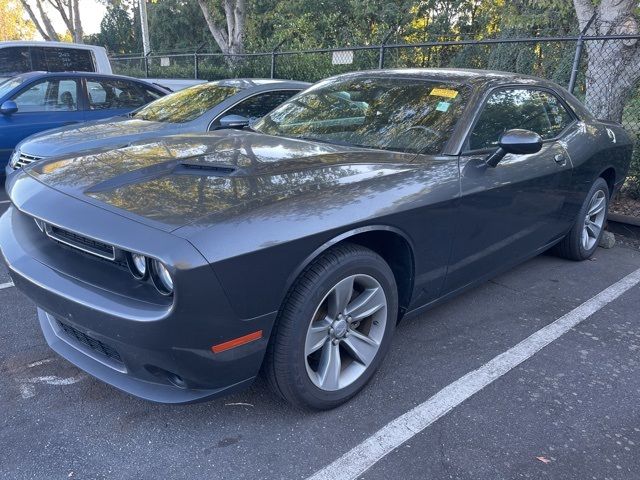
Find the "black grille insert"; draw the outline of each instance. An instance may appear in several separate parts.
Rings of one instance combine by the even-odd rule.
[[[83,251],[109,260],[115,260],[115,250],[113,246],[75,233],[46,223],[44,227],[47,235],[54,240]]]
[[[123,364],[122,359],[117,351],[112,347],[86,334],[75,328],[56,319],[56,321],[61,330],[69,337],[95,352],[112,360],[121,364]]]

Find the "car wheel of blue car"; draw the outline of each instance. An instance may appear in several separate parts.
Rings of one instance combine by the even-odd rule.
[[[332,408],[346,401],[363,388],[373,375],[388,351],[395,328],[398,310],[398,299],[396,283],[393,272],[383,258],[371,250],[357,245],[345,244],[331,249],[313,262],[299,277],[283,305],[268,349],[265,368],[270,384],[279,395],[298,407],[318,409]]]

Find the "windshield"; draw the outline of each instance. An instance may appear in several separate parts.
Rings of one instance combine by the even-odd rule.
[[[227,98],[239,91],[238,87],[221,86],[214,84],[201,84],[176,92],[152,102],[131,115],[132,118],[157,122],[182,123],[194,120]]]
[[[265,134],[306,139],[339,144],[404,152],[434,154],[440,153],[453,130],[465,106],[470,90],[467,86],[420,79],[346,77],[342,76],[322,82],[288,101],[261,119],[253,128]]]
[[[24,82],[24,78],[20,76],[16,76],[8,79],[0,80],[0,98],[4,97],[8,92],[19,86]]]

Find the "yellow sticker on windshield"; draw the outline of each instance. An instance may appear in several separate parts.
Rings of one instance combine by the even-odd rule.
[[[434,96],[438,96],[452,99],[458,96],[458,91],[450,89],[438,88],[433,88],[430,93],[430,95]]]

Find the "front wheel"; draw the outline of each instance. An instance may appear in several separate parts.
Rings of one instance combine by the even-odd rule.
[[[362,389],[374,374],[388,350],[395,327],[398,310],[397,290],[394,275],[387,263],[373,251],[357,245],[343,244],[330,250],[317,259],[301,274],[281,310],[267,354],[265,369],[271,387],[286,400],[298,407],[320,409],[332,408],[346,401]]]
[[[574,225],[571,230],[563,240],[556,246],[555,251],[562,257],[573,260],[584,260],[590,258],[594,253],[598,247],[604,230],[605,223],[607,218],[610,194],[607,182],[602,178],[598,178],[592,186],[588,194],[578,215]]]

